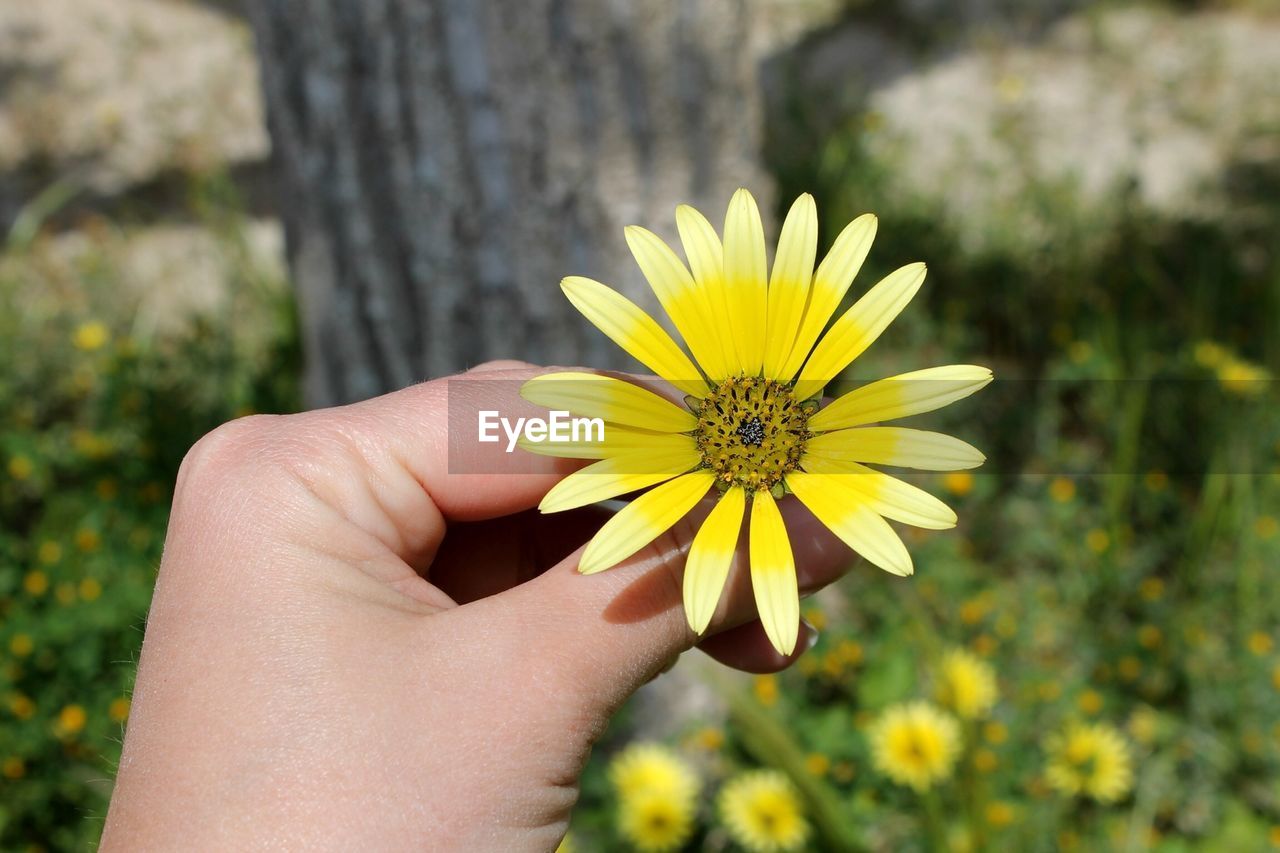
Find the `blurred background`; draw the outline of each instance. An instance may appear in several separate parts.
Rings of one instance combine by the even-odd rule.
[[[690,201],[717,221],[734,187],[750,186],[774,224],[799,192],[817,196],[824,247],[855,214],[878,213],[880,234],[853,293],[909,260],[930,264],[925,290],[848,377],[850,382],[950,361],[991,365],[999,381],[979,396],[915,424],[961,436],[989,454],[983,470],[915,478],[958,508],[961,526],[946,533],[907,532],[918,574],[904,582],[864,566],[804,606],[822,639],[792,672],[755,678],[718,672],[695,654],[640,695],[596,749],[568,841],[576,850],[1263,850],[1280,846],[1280,437],[1275,376],[1280,360],[1280,10],[1265,0],[1169,0],[1139,4],[1082,0],[760,0],[452,2],[448,0],[48,0],[0,6],[0,850],[91,849],[106,811],[176,468],[197,437],[232,417],[354,400],[496,357],[628,367],[611,345],[573,313],[555,285],[564,274],[594,275],[654,308],[622,241],[621,226],[637,222],[673,238],[675,204]]]

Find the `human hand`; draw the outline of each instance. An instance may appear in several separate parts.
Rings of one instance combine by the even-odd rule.
[[[617,568],[589,577],[576,574],[577,556],[602,519],[590,510],[541,517],[533,507],[575,463],[548,457],[509,457],[518,474],[463,474],[449,472],[447,380],[436,380],[356,405],[295,415],[251,417],[225,425],[197,443],[182,465],[142,654],[124,749],[102,849],[281,848],[551,850],[563,836],[590,748],[619,704],[696,642],[682,612],[681,570],[699,511]],[[754,614],[744,553],[740,551],[703,650],[729,666],[756,672],[780,670],[811,644],[807,625],[791,659],[774,652]],[[784,503],[802,593],[831,582],[852,562],[852,553],[795,501]],[[495,380],[484,408],[536,414],[513,390],[540,370],[515,363],[492,363],[463,375],[469,380]]]

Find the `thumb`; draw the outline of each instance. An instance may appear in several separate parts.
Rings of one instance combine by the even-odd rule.
[[[539,577],[482,602],[501,611],[492,616],[508,626],[519,626],[526,651],[540,660],[543,677],[551,677],[558,686],[557,694],[581,710],[607,715],[700,639],[690,628],[683,609],[682,577],[688,548],[712,505],[705,501],[639,552],[614,568],[587,576],[577,572],[582,548]],[[791,540],[801,594],[812,592],[836,579],[853,561],[853,553],[793,498],[780,505]],[[739,541],[724,590],[707,634],[718,635],[712,655],[723,660],[743,659],[725,644],[737,637],[751,650],[767,647],[755,615],[744,531],[740,531]]]

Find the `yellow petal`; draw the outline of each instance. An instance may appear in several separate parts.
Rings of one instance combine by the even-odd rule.
[[[616,425],[611,425],[606,428],[603,440],[594,440],[595,436],[586,434],[593,431],[582,430],[577,438],[570,437],[568,441],[531,441],[521,433],[516,443],[521,449],[539,455],[581,459],[603,459],[638,450],[657,452],[674,451],[688,446],[694,441],[690,436],[680,433],[670,433],[631,429]]]
[[[581,372],[560,372],[541,375],[528,381],[521,387],[521,394],[526,400],[553,410],[564,410],[580,416],[601,418],[609,423],[669,433],[690,431],[696,427],[696,418],[688,411],[637,385],[611,377]]]
[[[676,212],[677,229],[699,291],[705,296],[709,322],[717,340],[720,359],[714,371],[708,364],[702,363],[712,380],[721,380],[732,374],[743,373],[742,365],[729,323],[730,302],[725,286],[723,271],[723,249],[720,239],[713,226],[700,212],[688,205],[680,205]]]
[[[746,189],[738,189],[729,204],[724,227],[724,273],[725,287],[729,301],[730,321],[743,369],[748,376],[761,374],[766,327],[767,297],[767,262],[762,221],[754,199]]]
[[[699,635],[705,631],[717,607],[734,555],[745,507],[745,491],[740,487],[734,487],[726,491],[702,525],[692,543],[687,560],[683,584],[685,612],[690,628]]]
[[[580,560],[579,571],[584,574],[592,574],[611,567],[631,556],[671,527],[699,502],[714,483],[714,476],[710,471],[702,470],[686,474],[662,484],[641,495],[609,519],[589,542]]]
[[[749,547],[752,585],[759,615],[770,642],[782,655],[790,655],[794,650],[798,637],[799,621],[799,603],[797,581],[793,555],[784,523],[775,500],[768,491],[760,490],[755,493],[752,504]]]
[[[786,382],[794,377],[806,360],[819,336],[851,285],[872,245],[877,227],[877,218],[871,214],[863,214],[845,227],[815,272],[799,333],[781,374],[777,378]]]
[[[849,392],[815,414],[809,421],[810,430],[828,431],[905,417],[938,409],[974,393],[992,381],[992,374],[989,368],[970,365],[952,365],[915,371],[880,380]]]
[[[700,398],[706,395],[708,388],[699,371],[679,347],[654,319],[623,295],[600,283],[587,278],[573,276],[563,279],[561,286],[568,299],[587,319],[624,350],[652,371],[686,393]]]
[[[820,474],[793,471],[786,476],[786,484],[796,496],[818,519],[851,548],[873,564],[895,575],[908,576],[914,572],[911,558],[901,540],[884,519],[868,506],[866,498],[860,493],[850,489],[838,479]]]
[[[539,510],[544,513],[553,513],[584,506],[654,485],[689,471],[699,463],[701,455],[695,445],[686,438],[687,446],[682,449],[666,452],[640,451],[614,456],[594,463],[565,477],[550,490],[539,504]]]
[[[918,527],[929,529],[948,529],[955,526],[958,517],[946,504],[921,489],[889,475],[849,461],[838,461],[820,457],[811,458],[806,455],[801,462],[805,471],[830,476],[847,487],[864,495],[868,506],[885,517]]]
[[[663,307],[703,370],[714,379],[724,378],[724,372],[715,317],[706,293],[697,284],[679,258],[661,238],[646,229],[636,226],[628,226],[624,231],[626,240],[641,270]]]
[[[816,257],[818,224],[816,206],[812,196],[806,193],[800,196],[792,206],[783,225],[768,287],[768,306],[763,371],[766,377],[777,377],[783,370],[793,348],[803,317]]]
[[[915,295],[925,278],[926,268],[923,263],[913,263],[894,271],[879,282],[842,315],[825,334],[802,369],[795,390],[797,398],[806,399],[817,393],[872,344]]]
[[[979,467],[985,460],[985,456],[971,445],[959,439],[942,433],[899,427],[863,427],[824,433],[814,436],[806,442],[805,454],[833,459],[937,471],[952,471]]]

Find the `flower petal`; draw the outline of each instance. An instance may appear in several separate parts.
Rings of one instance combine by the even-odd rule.
[[[767,294],[767,261],[762,222],[755,200],[746,189],[738,189],[731,200],[726,214],[724,230],[724,278],[730,313],[729,318],[744,373],[752,376],[760,374],[763,362],[763,344],[766,332]]]
[[[922,263],[913,263],[900,268],[884,278],[865,294],[838,319],[821,339],[801,371],[795,393],[799,399],[806,399],[816,394],[870,346],[909,302],[924,281],[927,267]]]
[[[774,647],[783,655],[789,655],[794,651],[798,636],[799,622],[799,604],[797,580],[793,555],[783,520],[773,496],[767,490],[757,490],[753,498],[750,525],[750,557],[752,585],[759,615],[767,635]]]
[[[596,462],[565,477],[545,495],[538,508],[542,513],[553,513],[584,506],[644,488],[670,479],[688,471],[699,463],[701,455],[694,444],[685,437],[688,444],[685,448],[666,452],[638,451],[610,457]]]
[[[870,249],[877,229],[877,218],[871,214],[864,214],[847,225],[838,237],[814,275],[800,329],[784,368],[777,379],[787,382],[794,377],[806,360],[819,336],[851,285]]]
[[[562,441],[531,441],[522,433],[517,440],[517,446],[526,451],[539,455],[581,459],[603,459],[638,450],[657,452],[673,451],[689,446],[694,442],[691,437],[682,433],[657,432],[632,429],[612,424],[606,429],[603,440],[595,440],[589,435]]]
[[[899,537],[882,517],[870,508],[865,497],[851,489],[838,478],[800,471],[793,471],[786,476],[787,485],[800,501],[841,540],[871,563],[895,575],[908,576],[914,572],[911,558]]]
[[[763,356],[763,374],[769,378],[777,377],[783,370],[793,348],[803,317],[816,258],[818,225],[816,206],[813,197],[807,193],[801,195],[792,206],[783,225],[769,282],[765,350]]]
[[[937,409],[975,393],[993,380],[991,369],[972,365],[951,365],[914,371],[874,382],[845,394],[810,418],[809,427],[816,431],[828,431],[905,417]]]
[[[807,455],[801,462],[806,472],[827,475],[836,479],[847,487],[864,495],[869,507],[883,516],[906,524],[927,529],[950,529],[957,523],[957,515],[943,502],[921,489],[889,475],[849,461],[834,461],[820,457],[811,458]]]
[[[562,289],[569,300],[588,320],[625,351],[659,376],[686,393],[701,398],[707,394],[708,388],[697,368],[661,326],[641,308],[621,294],[603,284],[584,277],[570,276],[561,281]]]
[[[580,560],[579,571],[583,574],[592,574],[611,567],[631,556],[671,527],[701,500],[714,483],[714,475],[705,469],[686,474],[662,484],[641,495],[609,519],[589,542]]]
[[[806,442],[805,451],[807,456],[821,456],[828,459],[850,461],[937,471],[950,471],[974,468],[982,465],[986,458],[980,451],[962,440],[942,433],[899,427],[862,427],[823,433],[812,437]]]
[[[696,419],[692,413],[637,385],[607,376],[582,372],[560,372],[541,375],[528,381],[521,387],[521,394],[526,400],[553,410],[564,410],[580,416],[603,418],[605,422],[669,433],[690,431],[696,427]]]
[[[676,211],[677,228],[697,286],[706,301],[708,322],[717,339],[720,358],[715,370],[706,363],[702,364],[712,380],[721,380],[732,374],[742,373],[742,365],[729,323],[730,301],[724,285],[722,244],[716,230],[700,212],[688,205],[680,205]]]
[[[625,238],[642,272],[674,325],[705,372],[715,380],[725,375],[715,317],[707,295],[697,284],[675,252],[659,237],[646,229],[636,226],[628,226],[624,231]]]
[[[716,609],[732,562],[745,509],[745,491],[740,487],[733,487],[725,492],[700,528],[693,541],[687,559],[683,585],[685,613],[691,629],[700,635],[705,631]]]

